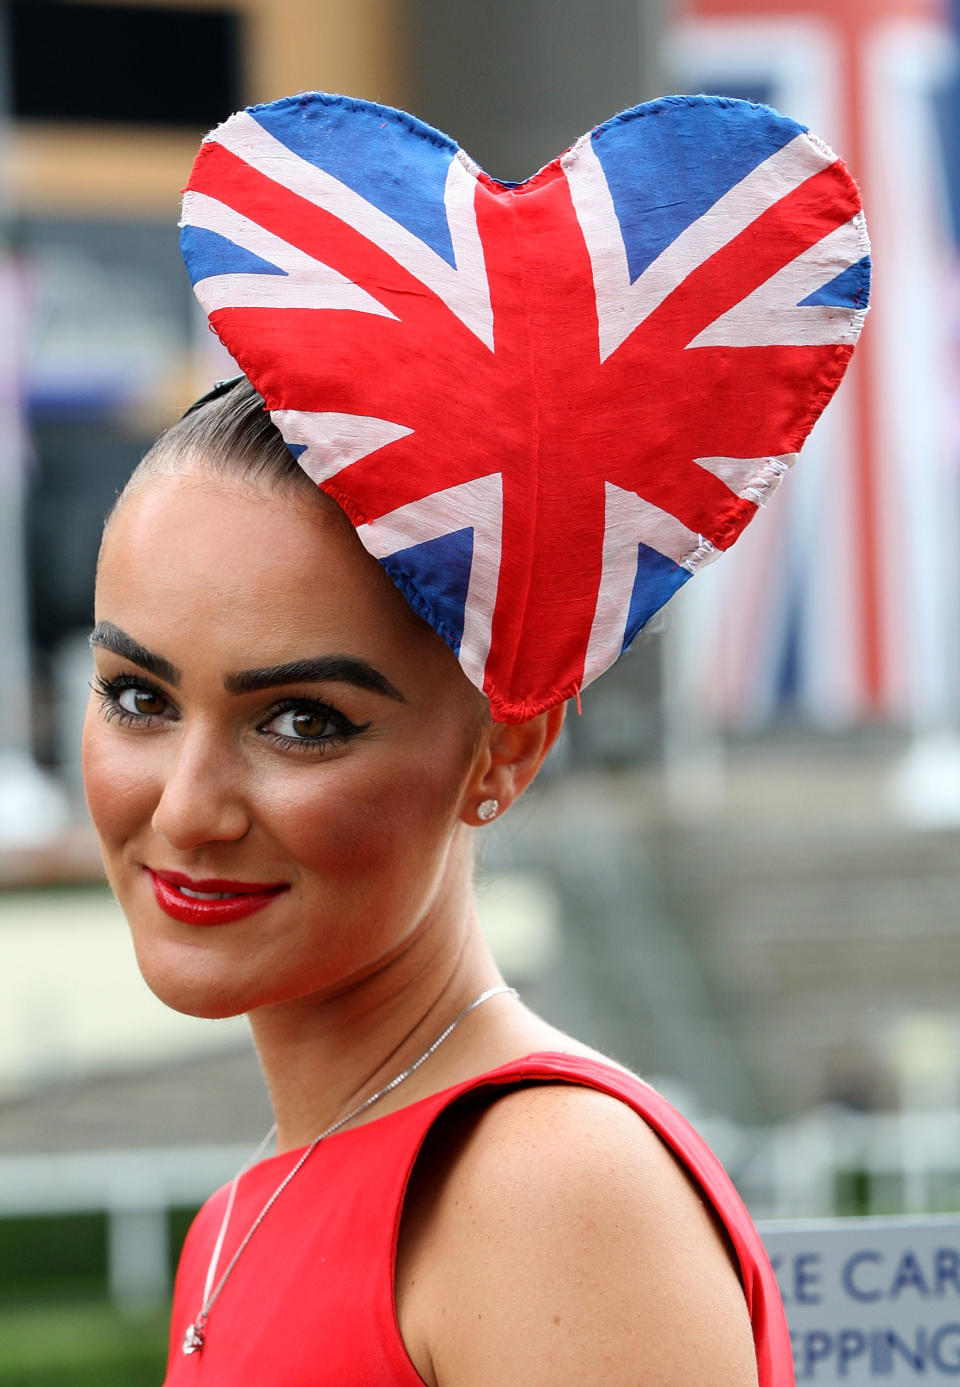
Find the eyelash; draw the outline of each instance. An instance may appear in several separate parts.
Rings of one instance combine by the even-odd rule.
[[[308,754],[321,755],[333,746],[346,744],[371,724],[356,724],[328,704],[318,700],[303,698],[287,698],[276,704],[257,727],[278,747]],[[156,685],[142,676],[119,675],[109,680],[97,674],[91,685],[100,702],[100,712],[107,722],[115,720],[122,726],[145,727],[172,720],[160,714],[137,714],[120,706],[119,697],[125,689],[137,689],[169,703],[166,694]],[[293,711],[323,717],[335,727],[335,732],[319,738],[304,738],[266,731],[266,725],[285,713]]]
[[[321,754],[331,746],[344,745],[369,727],[369,723],[358,725],[329,705],[321,701],[301,698],[287,698],[276,704],[260,725],[260,729],[286,712],[294,711],[307,713],[326,718],[337,730],[321,738],[298,738],[279,733],[268,733],[275,745],[305,753]]]
[[[96,674],[91,685],[100,702],[100,711],[107,722],[115,720],[122,726],[136,726],[153,725],[157,722],[168,720],[159,715],[137,714],[120,706],[119,697],[125,689],[136,689],[150,694],[166,702],[166,696],[160,688],[142,676],[118,675],[110,680]]]

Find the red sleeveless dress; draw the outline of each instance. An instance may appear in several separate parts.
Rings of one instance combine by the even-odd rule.
[[[790,1341],[776,1281],[758,1235],[728,1176],[702,1139],[670,1105],[646,1084],[612,1067],[573,1056],[543,1052],[515,1061],[358,1127],[340,1132],[319,1145],[254,1233],[211,1313],[207,1341],[202,1351],[188,1356],[180,1351],[185,1330],[199,1311],[209,1262],[229,1192],[225,1187],[204,1204],[186,1239],[176,1280],[166,1387],[424,1387],[402,1344],[394,1307],[394,1266],[403,1195],[419,1149],[436,1118],[462,1095],[478,1089],[566,1081],[614,1095],[643,1116],[695,1178],[726,1229],[738,1258],[755,1341],[760,1387],[792,1387],[794,1380]],[[218,1268],[222,1271],[267,1198],[297,1159],[298,1152],[287,1152],[257,1164],[241,1178]]]

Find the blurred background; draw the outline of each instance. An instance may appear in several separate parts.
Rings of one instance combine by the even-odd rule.
[[[270,1119],[245,1022],[203,1023],[167,1013],[138,979],[120,914],[106,890],[78,779],[78,734],[87,692],[93,578],[101,521],[119,485],[155,434],[230,366],[194,304],[177,250],[178,199],[202,133],[239,106],[312,87],[403,105],[454,136],[494,177],[521,180],[615,110],[669,91],[706,91],[765,101],[806,122],[843,154],[863,188],[876,256],[875,306],[855,364],[788,484],[734,553],[680,592],[662,625],[587,694],[543,783],[485,838],[480,906],[507,975],[550,1018],[640,1070],[704,1129],[757,1216],[960,1210],[960,929],[960,683],[960,428],[956,384],[960,322],[960,9],[942,0],[133,0],[5,0],[0,12],[0,1381],[18,1386],[159,1383],[170,1273],[191,1211],[248,1156]]]

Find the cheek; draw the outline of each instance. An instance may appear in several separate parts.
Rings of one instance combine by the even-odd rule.
[[[91,700],[85,720],[82,742],[83,781],[88,806],[92,820],[106,852],[120,847],[143,822],[150,820],[156,800],[152,779],[147,767],[139,764],[129,745],[122,745],[113,728],[107,724]]]
[[[435,756],[345,759],[340,763],[318,768],[298,785],[288,780],[275,785],[269,817],[274,836],[303,868],[321,873],[327,878],[344,877],[373,888],[386,871],[395,880],[430,874],[430,862],[442,858],[456,822],[463,768],[462,763],[439,752]]]

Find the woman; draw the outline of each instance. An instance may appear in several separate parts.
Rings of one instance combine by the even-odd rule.
[[[494,244],[503,207],[511,226],[539,212],[450,153],[452,142],[388,108],[311,95],[236,117],[206,142],[185,205],[184,254],[212,320],[249,377],[215,389],[161,439],[130,480],[105,530],[97,581],[94,686],[84,743],[86,785],[110,880],[128,918],[146,981],[173,1008],[208,1017],[248,1013],[276,1116],[277,1155],[256,1164],[205,1205],[189,1234],[178,1273],[167,1384],[221,1384],[656,1384],[779,1385],[792,1381],[789,1341],[769,1263],[728,1179],[684,1121],[640,1081],[533,1015],[501,981],[478,927],[470,889],[474,832],[505,812],[535,776],[563,724],[563,700],[614,657],[638,621],[743,525],[839,378],[855,306],[839,311],[825,350],[790,349],[773,371],[779,434],[749,456],[703,457],[712,517],[695,532],[617,475],[605,491],[609,524],[595,565],[589,559],[544,631],[542,658],[529,657],[524,621],[552,593],[532,531],[545,528],[541,509],[516,520],[531,483],[512,484],[504,463],[522,444],[538,467],[537,502],[559,474],[568,495],[594,464],[553,447],[576,432],[556,365],[557,327],[543,298],[545,239],[533,235],[527,297],[518,296],[520,242]],[[762,109],[697,101],[637,108],[530,182],[548,217],[575,205],[591,258],[601,359],[618,352],[589,201],[593,161],[648,116],[681,117],[679,159],[689,113],[708,145],[719,110],[722,146],[745,118],[761,162],[782,176],[790,141],[808,163],[772,200],[782,259],[793,190],[803,192],[807,241],[843,243],[808,272],[828,284],[858,264],[848,204],[812,214],[809,182],[850,188],[832,156]],[[399,353],[395,334],[420,312],[446,327],[449,394],[498,389],[477,439],[458,439],[446,485],[398,502],[395,472],[423,486],[435,416],[416,415],[437,373],[422,340]],[[438,261],[435,204],[414,214],[383,171],[399,143],[416,178],[447,210],[454,280]],[[482,580],[492,516],[463,506],[499,495],[497,597]],[[320,209],[301,250],[278,235],[287,199],[298,218]],[[507,361],[466,367],[464,330]],[[581,603],[595,613],[579,656],[569,631]],[[357,408],[361,391],[394,393],[392,411]],[[716,417],[731,377],[727,355],[708,403]],[[473,449],[487,465],[479,487],[459,469]],[[530,389],[537,396],[537,448],[527,448]],[[504,339],[522,300],[527,336]],[[358,333],[365,314],[382,335],[372,349]],[[643,355],[648,380],[667,354]],[[580,291],[567,275],[564,306]],[[576,253],[555,260],[565,276]]]

